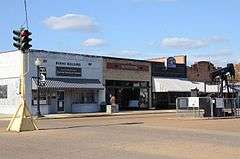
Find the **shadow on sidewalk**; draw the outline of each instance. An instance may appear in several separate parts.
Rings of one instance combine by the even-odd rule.
[[[92,125],[81,125],[69,126],[61,127],[45,128],[41,128],[38,130],[51,130],[66,129],[81,128],[89,128],[93,127],[91,128],[98,127],[103,127],[114,126],[129,125],[133,125],[142,124],[145,122],[127,122],[125,123],[120,123],[108,124]]]

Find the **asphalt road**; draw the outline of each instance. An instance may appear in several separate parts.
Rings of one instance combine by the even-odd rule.
[[[98,159],[102,158],[107,159],[147,159],[215,159],[236,159],[240,158],[240,119],[204,120],[176,119],[173,115],[134,115],[130,116],[101,117],[61,119],[42,120],[38,121],[39,131],[18,133],[5,131],[9,121],[0,121],[0,159],[28,159],[33,158],[37,159],[41,158],[58,159],[63,158],[74,159],[78,158],[89,159]]]

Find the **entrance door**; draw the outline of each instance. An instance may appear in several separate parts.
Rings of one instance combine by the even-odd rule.
[[[58,112],[63,112],[64,110],[64,91],[57,91],[57,108]]]

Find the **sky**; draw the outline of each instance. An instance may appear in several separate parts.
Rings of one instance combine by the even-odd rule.
[[[240,0],[50,0],[27,0],[27,5],[29,24],[29,29],[32,33],[32,44],[34,49],[38,49],[69,52],[111,56],[140,59],[147,59],[166,56],[183,55],[187,55],[188,65],[201,60],[209,60],[217,66],[224,66],[228,63],[240,63],[240,30],[240,20],[239,22],[240,12],[239,8],[240,4]],[[14,50],[13,44],[13,35],[12,30],[17,29],[25,25],[25,17],[23,0],[3,0],[0,6],[0,52]]]

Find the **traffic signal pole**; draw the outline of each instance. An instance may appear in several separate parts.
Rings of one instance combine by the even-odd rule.
[[[19,106],[17,110],[11,120],[8,126],[7,131],[15,131],[19,132],[24,131],[29,131],[38,130],[38,128],[28,108],[26,100],[26,93],[25,82],[26,84],[27,67],[25,66],[30,65],[27,63],[27,59],[29,55],[29,48],[32,46],[29,44],[24,46],[29,46],[27,47],[22,47],[23,39],[23,37],[27,36],[28,37],[30,35],[24,34],[26,35],[22,34],[24,30],[22,30],[24,29],[20,30],[20,35],[18,31],[13,31],[14,34],[17,35],[16,38],[12,38],[14,39],[16,43],[12,44],[20,51],[21,57],[20,76],[20,96],[21,98]],[[29,42],[28,40],[27,44]]]

